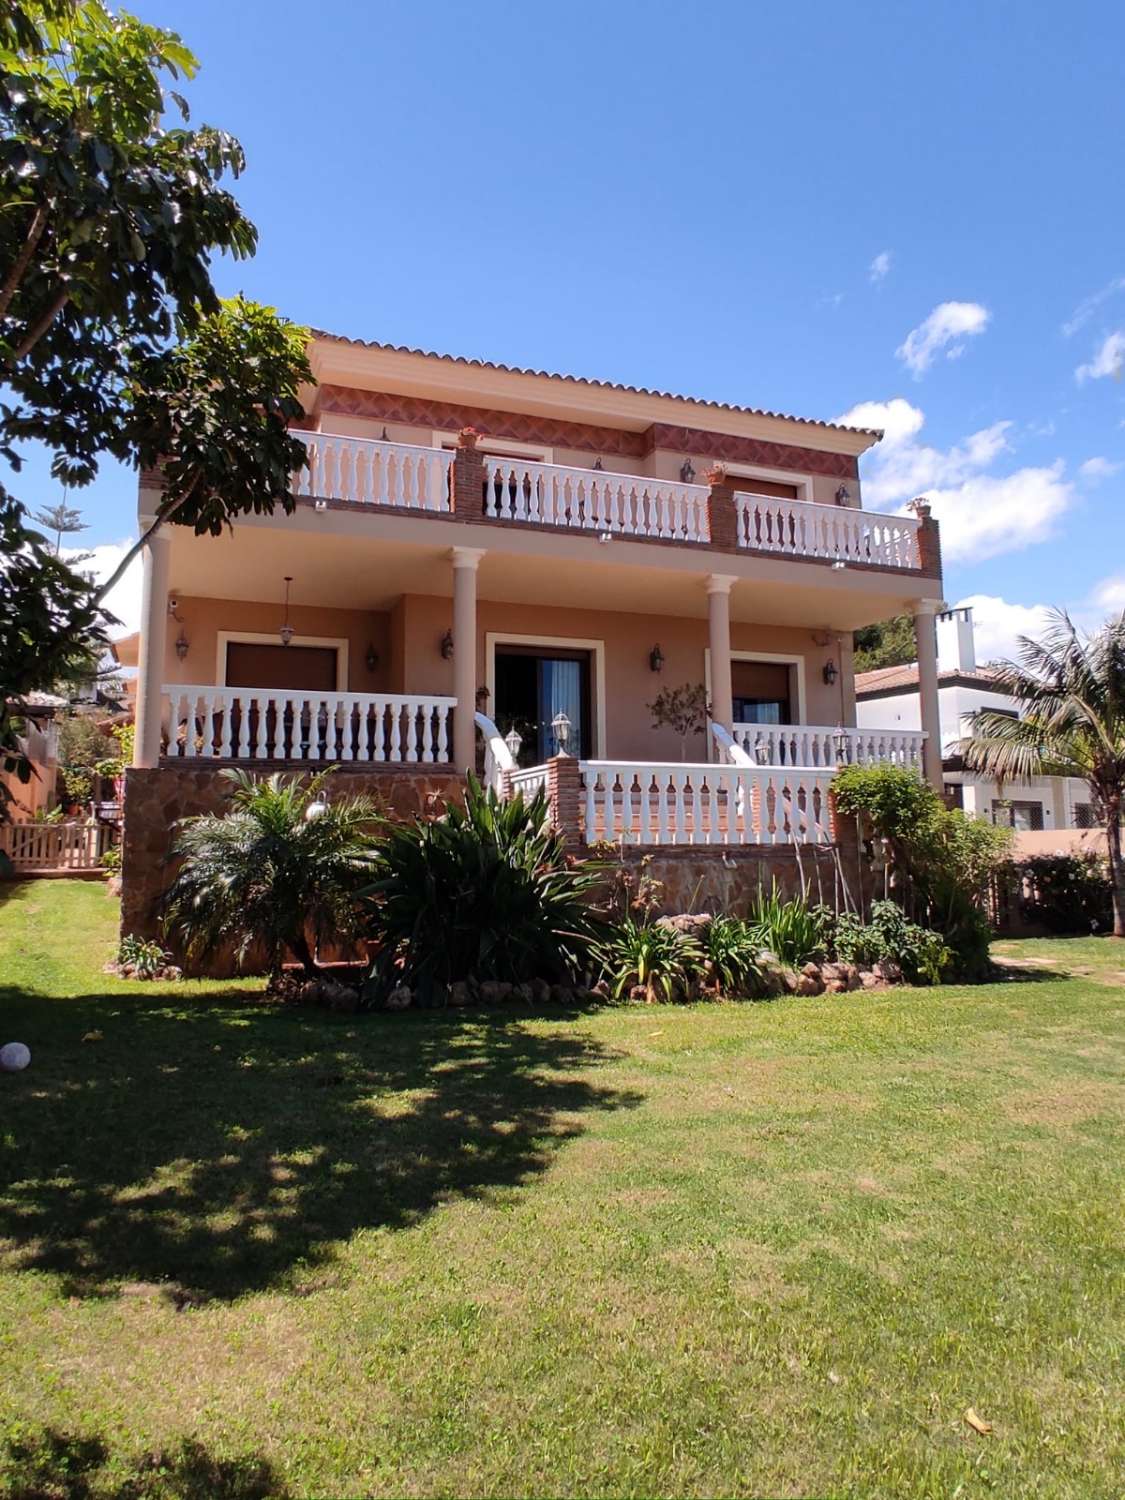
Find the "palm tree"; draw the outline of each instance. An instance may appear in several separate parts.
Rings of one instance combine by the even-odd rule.
[[[995,671],[997,690],[1015,698],[1021,714],[1017,720],[996,709],[983,709],[972,715],[970,736],[962,743],[962,751],[969,766],[1005,779],[1024,779],[1045,774],[1083,779],[1089,787],[1095,812],[1106,831],[1113,898],[1114,937],[1125,937],[1125,863],[1122,856],[1122,816],[1125,805],[1125,612],[1090,636],[1079,633],[1064,610],[1053,610],[1041,640],[1018,639],[1018,663],[1002,662]]]
[[[275,774],[259,782],[240,768],[223,771],[232,788],[232,809],[223,815],[206,814],[181,820],[171,854],[183,863],[161,902],[164,929],[178,933],[188,956],[232,943],[240,966],[255,947],[264,949],[273,973],[278,972],[287,949],[311,977],[319,973],[315,950],[324,941],[345,941],[358,933],[360,917],[355,892],[370,878],[372,855],[371,829],[379,819],[373,801],[358,795],[329,803],[323,793],[330,769],[304,781]]]

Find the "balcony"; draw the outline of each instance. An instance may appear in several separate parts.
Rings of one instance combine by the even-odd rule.
[[[720,533],[712,518],[713,501],[709,487],[654,477],[541,463],[520,458],[484,455],[479,495],[465,519],[676,543],[701,548],[720,546],[713,537],[733,531],[738,551],[828,562],[840,568],[856,565],[905,571],[922,571],[918,519],[735,490],[733,519]],[[309,465],[295,476],[294,492],[302,497],[451,517],[459,513],[455,472],[463,451],[295,430],[309,452]]]
[[[451,717],[455,704],[454,698],[392,694],[314,693],[297,690],[165,685],[162,697],[162,740],[165,758],[173,763],[221,760],[275,761],[288,763],[445,764],[451,763]]]
[[[733,741],[744,753],[749,763],[762,766],[825,768],[851,764],[891,764],[913,770],[921,770],[923,746],[926,738],[925,732],[802,725],[736,724],[733,729]],[[730,745],[720,744],[730,755]]]

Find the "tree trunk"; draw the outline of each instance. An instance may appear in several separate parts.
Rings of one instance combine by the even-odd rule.
[[[1122,853],[1120,807],[1114,806],[1109,809],[1106,827],[1113,909],[1113,935],[1118,938],[1125,938],[1125,860]]]
[[[320,974],[320,970],[313,956],[304,933],[288,939],[288,945],[295,956],[301,964],[304,972],[309,978],[317,978]]]

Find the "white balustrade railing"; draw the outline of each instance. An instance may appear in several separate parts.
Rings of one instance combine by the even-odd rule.
[[[735,493],[738,543],[741,547],[796,557],[823,558],[842,563],[854,562],[913,569],[921,567],[917,535],[919,522],[916,518],[875,513],[741,491]]]
[[[521,793],[526,803],[530,802],[540,791],[547,794],[549,771],[545,763],[535,766],[516,769],[510,773],[510,783],[512,794]]]
[[[488,517],[616,534],[670,539],[686,542],[710,541],[707,487],[641,476],[537,463],[517,458],[485,456],[485,512]]]
[[[772,767],[607,761],[584,761],[579,764],[583,782],[583,830],[587,844],[621,841],[633,844],[724,845],[798,843],[826,844],[831,841],[828,791],[835,771],[803,767]]]
[[[325,693],[297,690],[166,685],[163,694],[163,734],[166,756],[177,760],[212,759],[387,763],[448,763],[451,758],[451,715],[457,700],[447,697],[337,692]]]
[[[60,823],[18,822],[0,825],[0,851],[7,855],[17,873],[62,871],[96,869],[111,840],[111,830],[104,824],[66,822]]]
[[[926,737],[925,732],[802,725],[734,724],[733,738],[754,765],[799,766],[832,768],[842,764],[892,764],[911,769],[921,769],[922,750]]]
[[[393,506],[447,514],[451,511],[450,472],[454,458],[453,451],[293,429],[292,434],[307,446],[310,464],[295,474],[294,492],[299,495],[383,506]]]

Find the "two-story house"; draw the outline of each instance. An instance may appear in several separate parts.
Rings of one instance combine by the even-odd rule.
[[[501,786],[546,784],[558,751],[566,751],[571,830],[578,838],[729,846],[829,838],[823,788],[839,760],[891,757],[941,781],[934,618],[943,601],[938,529],[923,503],[912,516],[863,511],[858,462],[880,433],[689,397],[318,334],[309,353],[318,385],[306,392],[308,467],[295,476],[296,514],[246,517],[219,540],[168,524],[147,544],[138,667],[136,765],[126,797],[125,882],[157,853],[171,817],[194,809],[224,763],[296,768],[331,763],[375,779],[396,805],[414,805],[401,789],[420,780],[439,796],[477,764]],[[916,619],[923,705],[919,727],[858,730],[850,639],[855,628],[906,610]],[[714,729],[655,727],[650,706],[664,686],[704,684]],[[159,498],[148,475],[140,486],[139,523],[145,527]]]

